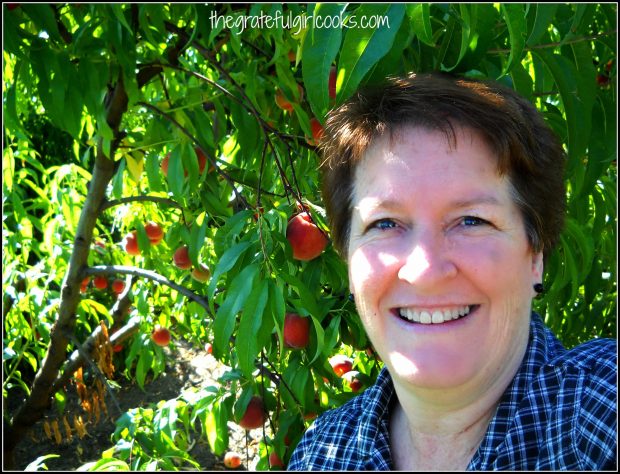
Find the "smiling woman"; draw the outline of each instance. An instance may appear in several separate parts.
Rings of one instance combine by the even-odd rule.
[[[566,469],[601,469],[614,467],[616,448],[616,341],[599,339],[567,351],[532,310],[532,300],[540,290],[545,259],[558,240],[564,218],[563,149],[533,106],[512,91],[495,84],[430,74],[390,80],[382,89],[361,92],[330,114],[321,145],[325,159],[323,193],[336,247],[348,263],[350,288],[363,324],[385,367],[375,385],[351,402],[318,418],[293,453],[288,469],[509,470]]]

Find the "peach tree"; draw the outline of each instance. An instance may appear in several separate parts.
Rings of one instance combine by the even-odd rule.
[[[66,420],[63,410],[69,391],[77,391],[84,410],[105,409],[114,395],[114,378],[124,377],[148,389],[147,382],[162,373],[168,352],[151,338],[155,328],[169,331],[172,346],[183,340],[200,347],[212,343],[214,357],[231,368],[218,386],[118,418],[114,440],[121,442],[123,429],[136,438],[135,448],[149,453],[149,468],[171,469],[198,465],[186,451],[191,432],[197,431],[218,455],[228,444],[227,421],[242,423],[248,407],[259,397],[265,413],[256,415],[265,428],[259,468],[267,470],[273,451],[284,463],[313,417],[341,404],[371,383],[381,368],[349,299],[346,267],[332,247],[319,191],[320,136],[327,111],[350,97],[360,85],[379,83],[386,75],[436,70],[502,81],[532,100],[566,145],[569,216],[560,246],[550,259],[545,273],[546,295],[535,304],[568,346],[595,336],[615,336],[616,322],[616,6],[611,4],[238,4],[8,4],[4,4],[3,293],[3,400],[17,406],[10,414],[5,410],[5,458],[9,463],[15,448],[39,419]],[[350,359],[356,377],[338,377],[329,362],[334,355]],[[144,468],[131,453],[117,444],[116,461],[123,468]],[[291,219],[306,225],[287,233]],[[297,327],[285,329],[285,321],[292,313]],[[84,427],[78,416],[65,429]]]

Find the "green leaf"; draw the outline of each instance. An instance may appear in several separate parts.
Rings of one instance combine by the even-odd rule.
[[[581,283],[585,277],[589,274],[594,257],[594,243],[591,235],[587,235],[584,230],[574,218],[568,217],[565,222],[564,235],[572,240],[570,246],[575,252],[576,259],[579,263],[577,270],[578,277],[576,283]]]
[[[558,4],[547,2],[543,3],[530,4],[530,8],[535,11],[535,20],[526,43],[527,46],[531,46],[536,45],[547,31],[549,27],[552,23],[558,7]]]
[[[185,180],[182,156],[184,146],[175,146],[169,154],[167,179],[169,188],[172,192],[176,200],[181,201],[183,193],[184,184]]]
[[[596,7],[596,4],[589,4],[586,2],[582,3],[578,3],[573,5],[575,8],[575,14],[573,18],[573,21],[570,27],[569,32],[563,39],[563,42],[571,39],[578,35],[583,33],[582,26],[589,26],[591,21],[592,16]]]
[[[152,352],[145,350],[139,354],[138,361],[136,367],[136,380],[140,388],[144,389],[145,382],[147,373],[151,368],[153,357]]]
[[[337,92],[338,102],[350,97],[358,87],[366,75],[377,62],[389,52],[404,16],[406,7],[402,4],[364,4],[355,11],[355,18],[381,18],[387,21],[385,25],[378,28],[363,28],[361,24],[355,26],[351,25],[346,33],[341,51],[341,55],[338,65]]]
[[[310,26],[304,38],[302,50],[302,75],[308,102],[315,116],[322,118],[329,107],[329,95],[328,84],[331,67],[338,53],[342,39],[342,32],[340,28],[315,28],[314,23],[310,21]],[[325,3],[316,5],[314,10],[313,15],[338,17],[343,13],[346,5]]]
[[[3,47],[5,52],[12,54],[21,59],[24,55],[20,47],[22,45],[22,41],[20,37],[17,21],[10,21],[7,13],[4,13],[6,19],[3,23]]]
[[[226,421],[226,413],[223,409],[219,401],[215,401],[212,405],[210,410],[207,411],[205,421],[205,430],[210,448],[215,455],[221,456],[228,447],[228,429]],[[224,423],[222,419],[224,416]]]
[[[562,236],[561,238],[564,249],[564,270],[568,277],[567,279],[570,284],[571,290],[570,297],[569,301],[573,302],[577,298],[579,286],[579,280],[580,282],[577,266],[573,252],[574,250]]]
[[[286,383],[285,387],[295,398],[303,407],[307,404],[306,397],[306,386],[309,381],[310,371],[308,367],[303,367],[297,357],[291,357],[288,365],[284,371],[282,377]]]
[[[580,161],[584,154],[586,146],[586,137],[583,136],[580,123],[584,117],[585,111],[582,103],[578,96],[577,73],[574,66],[569,60],[562,56],[541,50],[532,50],[533,55],[541,59],[547,67],[551,74],[559,90],[565,112],[568,131],[568,144],[569,166],[576,166]]]
[[[317,317],[312,317],[312,314],[310,317],[313,323],[315,331],[316,337],[316,350],[314,355],[310,362],[311,365],[320,356],[323,351],[324,353],[325,345],[325,332],[320,322]]]
[[[65,44],[59,32],[53,10],[55,6],[48,4],[26,3],[21,4],[21,9],[29,16],[36,27],[39,35],[44,32],[55,42],[61,44]]]
[[[510,54],[507,61],[504,65],[502,72],[502,76],[509,73],[513,65],[521,61],[526,39],[525,37],[527,29],[526,18],[523,4],[502,3],[501,8],[504,14],[510,37]]]
[[[207,216],[203,212],[194,222],[194,224],[191,229],[189,247],[189,253],[190,259],[195,266],[198,266],[200,253],[205,241],[207,229]]]
[[[455,57],[451,65],[447,64],[447,59],[444,60],[442,64],[442,70],[450,72],[455,69],[461,62],[461,61],[470,48],[470,35],[475,28],[475,20],[477,5],[473,5],[469,6],[464,4],[459,4],[460,18],[455,23],[461,30],[460,41],[458,48],[458,55],[455,55],[456,49],[456,43],[453,48],[449,48],[450,55],[451,59]],[[470,15],[470,6],[472,9],[472,15]]]
[[[259,272],[259,268],[258,264],[252,264],[243,269],[232,281],[226,292],[226,296],[224,301],[217,311],[213,325],[214,333],[214,339],[213,352],[216,358],[222,358],[228,351],[230,339],[234,331],[237,313],[243,309],[253,288],[255,280]]]
[[[283,272],[279,276],[299,295],[303,309],[310,314],[314,314],[316,318],[321,313],[318,308],[315,293],[308,288],[300,279],[293,275]]]
[[[407,4],[407,13],[411,21],[412,29],[419,40],[428,45],[434,47],[435,43],[433,36],[430,13],[430,3],[423,3],[421,4]]]
[[[219,277],[230,270],[241,256],[250,246],[251,242],[244,241],[236,244],[229,248],[220,258],[213,272],[212,277],[207,292],[210,299],[213,299],[215,290],[216,289]]]
[[[255,155],[259,146],[260,132],[260,128],[256,118],[237,103],[231,104],[231,117],[234,125],[237,130],[237,139],[240,149],[240,158],[245,162],[249,162]]]
[[[510,76],[512,80],[513,84],[515,90],[533,103],[534,103],[533,96],[533,81],[530,75],[525,69],[521,63],[515,63],[510,72]]]
[[[252,379],[252,374],[256,368],[254,363],[259,350],[257,342],[257,335],[261,326],[263,315],[267,302],[269,290],[267,280],[260,278],[244,304],[245,308],[241,315],[235,342],[235,348],[239,362],[239,366],[243,373],[248,379]]]

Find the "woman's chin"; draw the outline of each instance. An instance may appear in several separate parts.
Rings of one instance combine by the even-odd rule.
[[[431,354],[417,354],[405,353],[394,350],[389,354],[385,360],[392,378],[401,385],[407,385],[412,387],[430,389],[447,389],[461,386],[473,377],[476,371],[472,370],[471,366],[463,355],[455,353]]]

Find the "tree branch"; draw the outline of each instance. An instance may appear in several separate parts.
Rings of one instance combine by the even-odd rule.
[[[209,314],[211,310],[208,302],[201,296],[188,289],[181,285],[179,285],[163,276],[153,271],[141,269],[135,267],[111,265],[109,266],[98,266],[88,267],[83,270],[83,275],[86,276],[102,274],[108,275],[121,274],[131,275],[149,279],[161,284],[168,286],[173,289],[196,302],[206,309]]]
[[[177,208],[183,211],[183,207],[178,203],[172,199],[153,196],[136,196],[123,198],[111,201],[105,201],[102,205],[100,211],[102,212],[112,207],[119,205],[125,204],[131,202],[153,202]]]

